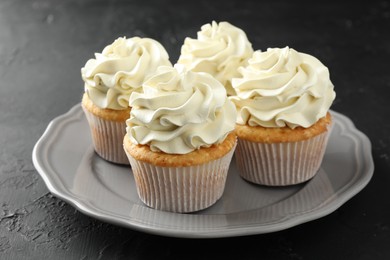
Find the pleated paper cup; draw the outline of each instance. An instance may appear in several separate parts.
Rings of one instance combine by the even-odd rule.
[[[275,186],[281,186],[297,184],[304,182],[312,178],[320,168],[325,151],[328,133],[326,132],[313,138],[302,141],[269,144],[265,143],[257,143],[239,139],[236,151],[236,160],[241,177],[251,182],[264,185]]]
[[[125,153],[123,150],[123,138],[126,133],[126,126],[125,119],[121,120],[110,120],[101,116],[97,115],[89,110],[89,106],[91,106],[91,101],[84,94],[82,105],[83,110],[88,122],[90,129],[92,140],[93,145],[96,152],[100,157],[110,162],[121,164],[129,165],[129,162]],[[97,107],[93,107],[96,111]]]
[[[139,197],[143,203],[152,208],[165,211],[181,213],[193,212],[205,209],[216,203],[221,197],[224,191],[229,167],[235,148],[235,144],[225,155],[217,159],[204,163],[196,165],[173,167],[159,166],[148,162],[144,162],[136,159],[125,149],[131,166]]]

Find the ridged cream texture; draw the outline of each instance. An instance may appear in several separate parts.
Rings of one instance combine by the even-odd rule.
[[[248,66],[239,68],[239,70],[242,76],[231,81],[236,92],[236,96],[231,97],[237,108],[238,112],[237,123],[252,126],[275,127],[283,127],[287,126],[293,128],[299,126],[307,128],[314,124],[327,113],[335,97],[334,87],[331,81],[328,69],[316,58],[307,54],[300,53],[290,48],[286,47],[282,49],[278,48],[270,48],[265,52],[258,51],[254,52],[253,56],[248,62]]]
[[[194,39],[187,37],[181,49],[181,54],[177,63],[185,65],[190,70],[198,72],[206,72],[210,74],[220,81],[227,89],[229,95],[234,94],[234,91],[231,87],[231,78],[239,76],[237,68],[245,64],[252,55],[253,49],[244,31],[239,28],[234,26],[227,22],[216,23],[214,20],[211,24],[206,24],[201,27],[201,31],[197,32],[197,39]]]
[[[123,139],[126,133],[126,123],[106,120],[102,118],[96,116],[92,113],[87,110],[88,109],[83,109],[90,127],[91,134],[94,147],[96,153],[104,159],[108,161],[120,164],[130,165],[125,153],[123,149]]]
[[[185,154],[203,147],[207,147],[222,142],[230,132],[234,130],[236,117],[236,110],[232,102],[227,98],[225,89],[221,83],[206,73],[197,73],[186,70],[183,66],[175,65],[175,67],[160,67],[155,75],[143,84],[143,93],[132,93],[129,104],[132,108],[127,124],[127,133],[131,141],[136,144],[149,145],[152,151],[161,151],[171,154]]]
[[[138,194],[141,200],[147,205],[155,209],[173,212],[178,212],[182,213],[198,211],[211,206],[221,197],[224,191],[229,166],[235,149],[233,148],[227,154],[220,158],[204,164],[182,167],[163,167],[157,166],[134,159],[130,154],[127,154],[131,165],[136,184]]]
[[[328,136],[328,131],[306,140],[295,142],[273,143],[257,143],[239,139],[236,151],[236,159],[240,175],[245,179],[251,182],[264,185],[275,186],[283,186],[301,183],[308,180],[314,176],[320,168],[325,152]]]
[[[101,53],[95,53],[95,59],[90,59],[81,70],[82,78],[85,83],[84,89],[94,104],[101,108],[108,108],[118,110],[127,109],[130,95],[133,91],[140,91],[142,82],[161,65],[171,66],[167,52],[160,43],[152,39],[135,37],[127,39],[120,37],[114,41],[111,45],[106,46]]]

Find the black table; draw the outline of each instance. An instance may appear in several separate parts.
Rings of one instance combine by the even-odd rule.
[[[212,258],[267,259],[390,259],[390,91],[390,3],[386,1],[368,1],[364,3],[329,1],[253,1],[120,1],[38,0],[34,1],[2,0],[0,4],[0,114],[0,259],[149,259],[170,258],[208,259]],[[358,129],[365,133],[371,140],[375,171],[370,183],[359,193],[330,215],[286,230],[267,234],[215,239],[183,239],[153,235],[108,224],[87,216],[51,194],[33,166],[31,155],[34,145],[52,119],[66,112],[80,101],[83,90],[80,69],[93,54],[120,36],[133,36],[150,37],[160,41],[167,49],[173,63],[177,60],[185,36],[195,37],[200,26],[213,20],[220,21],[226,20],[245,30],[255,49],[289,46],[299,51],[314,55],[329,67],[337,96],[332,108],[352,119]]]

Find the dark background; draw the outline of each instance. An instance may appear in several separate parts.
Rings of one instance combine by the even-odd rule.
[[[0,0],[0,259],[175,259],[218,259],[222,258],[257,259],[390,259],[390,125],[389,121],[390,101],[390,1],[286,1],[271,0],[267,1],[139,1],[15,0]],[[329,68],[337,96],[332,108],[352,119],[356,126],[370,138],[375,166],[373,178],[367,187],[337,210],[326,217],[276,233],[219,239],[184,239],[161,237],[131,230],[104,223],[82,214],[66,203],[51,195],[32,164],[31,154],[34,145],[52,119],[66,112],[80,101],[83,90],[80,69],[92,55],[120,36],[133,36],[150,37],[160,41],[168,51],[173,63],[177,60],[185,36],[195,37],[200,26],[213,20],[229,22],[245,30],[254,48],[264,50],[268,47],[289,47],[316,56]]]

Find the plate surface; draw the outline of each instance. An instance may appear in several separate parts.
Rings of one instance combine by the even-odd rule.
[[[79,103],[65,114],[54,119],[36,144],[33,151],[33,161],[35,166],[51,193],[73,205],[83,213],[103,221],[145,232],[167,236],[197,238],[239,236],[272,232],[281,230],[322,217],[332,212],[364,188],[371,178],[374,170],[370,141],[365,135],[356,129],[351,120],[343,115],[333,111],[334,124],[321,168],[314,178],[306,183],[289,187],[266,187],[249,183],[239,177],[234,157],[230,167],[224,193],[221,199],[210,208],[193,214],[182,214],[166,212],[152,209],[144,205],[139,199],[130,167],[116,165],[105,161],[95,154],[92,146],[89,127]]]

